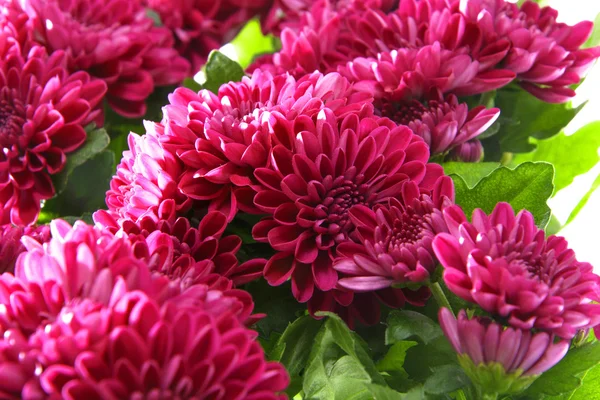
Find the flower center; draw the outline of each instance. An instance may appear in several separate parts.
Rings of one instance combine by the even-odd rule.
[[[420,120],[423,114],[428,111],[428,108],[424,106],[420,101],[415,100],[404,102],[395,102],[387,100],[382,100],[379,109],[382,116],[387,117],[400,124],[406,125],[415,120]],[[428,105],[432,107],[432,104]]]
[[[17,99],[11,99],[7,96],[3,96],[0,99],[0,145],[4,153],[16,150],[14,146],[19,144],[19,137],[21,136],[23,125],[25,121],[23,117],[24,113],[24,108],[21,102]]]
[[[315,211],[318,217],[326,220],[319,226],[326,229],[328,234],[333,235],[333,239],[337,242],[346,240],[348,232],[352,230],[353,225],[349,217],[349,210],[352,206],[360,204],[370,206],[373,200],[374,195],[368,193],[368,184],[357,184],[351,181],[339,177],[328,191],[319,205],[315,207]]]
[[[416,243],[423,237],[423,233],[427,231],[425,222],[422,216],[415,213],[404,212],[401,216],[401,218],[394,221],[393,228],[388,246],[389,250],[397,249],[407,245]]]

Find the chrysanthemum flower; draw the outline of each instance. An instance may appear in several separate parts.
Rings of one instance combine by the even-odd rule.
[[[117,235],[125,234],[133,244],[134,252],[138,257],[149,260],[150,269],[165,275],[174,280],[180,280],[185,287],[197,284],[204,284],[221,291],[244,284],[261,276],[266,259],[252,259],[239,266],[236,254],[241,246],[241,239],[235,235],[223,236],[227,223],[226,216],[217,211],[210,212],[202,218],[197,228],[192,228],[188,219],[181,217],[177,218],[173,215],[159,215],[158,221],[147,215],[135,221],[128,219],[117,220],[109,211],[101,210],[94,213],[94,220],[101,229],[107,229]]]
[[[333,268],[332,261],[336,256],[336,246],[348,240],[355,227],[348,213],[352,206],[361,204],[370,207],[401,195],[401,188],[405,181],[412,181],[429,191],[442,172],[439,166],[426,164],[429,156],[427,145],[404,126],[397,126],[388,118],[361,117],[351,114],[340,120],[329,109],[323,109],[315,122],[307,119],[295,140],[287,145],[279,144],[273,147],[270,166],[256,169],[254,174],[263,187],[253,201],[259,209],[272,216],[262,220],[253,229],[253,236],[257,241],[269,243],[277,252],[266,265],[264,273],[270,285],[280,285],[291,277],[293,294],[299,302],[309,301],[316,292],[328,292],[337,287],[338,274]],[[350,304],[353,293],[349,293],[337,303]],[[315,303],[332,303],[321,299],[308,305],[314,310]]]
[[[483,310],[507,319],[509,324],[520,329],[540,329],[568,339],[572,338],[578,330],[590,328],[600,323],[600,304],[591,304],[600,300],[600,277],[594,274],[592,266],[588,263],[578,261],[564,238],[552,235],[546,239],[543,230],[536,227],[532,214],[525,210],[516,215],[508,203],[499,203],[489,217],[478,208],[473,212],[472,223],[467,222],[465,215],[456,207],[444,213],[450,233],[441,233],[433,240],[433,249],[444,268],[444,280],[449,289],[461,298],[479,305]]]
[[[48,397],[102,399],[137,398],[190,398],[211,396],[224,399],[245,398],[268,399],[283,399],[279,392],[285,389],[290,379],[281,364],[266,361],[255,332],[244,327],[229,307],[230,299],[202,286],[195,287],[193,297],[189,291],[166,302],[162,302],[140,291],[128,291],[107,304],[85,299],[75,299],[64,304],[53,314],[40,313],[41,320],[34,326],[16,306],[27,304],[29,310],[40,303],[55,298],[34,297],[35,292],[26,292],[25,297],[17,291],[7,293],[6,289],[15,289],[15,283],[6,286],[6,276],[1,276],[3,314],[0,321],[0,377],[0,392],[7,398],[44,398]],[[27,296],[38,303],[22,303]],[[14,318],[7,322],[6,315]]]
[[[171,30],[176,38],[175,46],[181,55],[190,61],[192,65],[192,72],[198,71],[206,61],[210,51],[217,49],[235,37],[241,27],[258,12],[257,9],[264,6],[265,1],[207,0],[143,0],[144,4],[158,14],[163,25]]]
[[[46,225],[21,227],[8,224],[0,227],[0,273],[7,272],[13,272],[18,255],[26,250],[21,242],[21,238],[26,235],[32,238],[40,243],[44,243],[50,240],[50,228]]]
[[[412,0],[401,0],[398,11],[390,15],[390,25],[398,27],[396,36],[387,35],[389,46],[414,45],[419,46],[441,40],[445,49],[456,50],[468,48],[469,54],[481,63],[483,70],[497,69],[501,65],[503,69],[513,71],[523,88],[542,100],[553,103],[566,101],[575,94],[569,86],[578,83],[593,61],[600,56],[600,48],[580,49],[591,33],[594,25],[589,21],[581,22],[574,26],[556,22],[558,12],[550,7],[541,7],[533,1],[527,1],[521,6],[502,0],[471,0],[463,1],[453,0],[449,4],[438,0],[427,0],[416,2]],[[413,27],[419,27],[416,32]]]
[[[184,169],[183,163],[173,154],[165,150],[159,141],[159,137],[164,134],[165,127],[160,124],[144,121],[147,134],[140,136],[132,132],[128,138],[128,144],[129,150],[123,152],[123,157],[110,183],[110,188],[106,194],[106,203],[110,212],[114,215],[118,222],[122,220],[137,220],[148,216],[156,222],[162,219],[172,219],[186,214],[192,206],[192,200],[178,190],[178,183]]]
[[[242,82],[223,85],[217,95],[205,90],[198,93],[180,87],[169,98],[171,103],[165,107],[161,133],[159,139],[162,146],[183,161],[185,169],[179,180],[179,191],[193,199],[209,203],[209,210],[222,211],[231,221],[238,209],[247,212],[256,213],[261,212],[253,205],[254,188],[258,183],[253,176],[254,169],[266,166],[269,162],[269,153],[273,144],[282,143],[288,145],[298,132],[304,129],[305,124],[313,124],[320,110],[327,107],[340,117],[351,112],[373,112],[367,96],[359,93],[350,94],[349,82],[337,74],[323,76],[319,72],[297,80],[288,75],[273,76],[256,70],[252,77],[244,77]]]
[[[356,292],[367,292],[386,288],[392,286],[409,286],[413,284],[426,283],[437,265],[431,245],[436,233],[447,232],[447,228],[441,211],[454,202],[454,190],[451,178],[445,176],[439,178],[434,187],[431,195],[422,195],[416,183],[409,180],[403,184],[401,194],[398,199],[393,198],[385,205],[379,204],[372,208],[362,205],[356,205],[350,209],[349,216],[356,229],[356,241],[346,241],[339,244],[336,250],[338,257],[335,261],[334,268],[345,275],[338,281],[340,286]]]
[[[66,55],[59,51],[48,56],[43,48],[33,45],[27,54],[22,54],[22,49],[15,38],[5,28],[0,36],[0,53],[2,60],[0,67],[0,145],[3,150],[0,154],[0,220],[2,224],[28,225],[35,222],[40,210],[40,202],[54,196],[56,192],[50,176],[62,171],[67,159],[67,154],[79,148],[86,139],[85,125],[93,121],[102,110],[96,109],[106,90],[106,85],[101,80],[93,80],[83,70],[70,75],[67,71]]]
[[[448,309],[442,308],[439,312],[439,321],[444,333],[457,353],[459,361],[464,370],[474,383],[478,385],[484,393],[509,394],[521,392],[533,382],[538,376],[558,363],[565,355],[569,348],[569,343],[566,339],[555,342],[553,336],[545,332],[533,333],[529,331],[505,327],[486,318],[467,318],[465,311],[461,309],[457,320]]]
[[[58,0],[22,0],[23,8],[31,19],[31,26],[35,33],[34,37],[50,51],[63,50],[69,57],[69,69],[87,71],[93,76],[104,80],[108,86],[107,99],[111,107],[120,114],[129,117],[139,117],[145,114],[146,108],[145,100],[153,91],[155,86],[167,85],[179,83],[189,74],[190,65],[184,58],[180,57],[174,47],[174,38],[167,28],[154,26],[154,21],[147,14],[140,0],[77,0],[65,2]]]

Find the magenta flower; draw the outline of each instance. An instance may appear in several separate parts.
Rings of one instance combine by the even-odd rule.
[[[253,175],[255,169],[267,166],[269,162],[269,153],[273,145],[279,143],[289,144],[305,124],[311,124],[325,106],[340,117],[351,112],[372,112],[367,96],[357,93],[351,95],[349,83],[337,74],[323,76],[316,72],[297,81],[289,75],[274,76],[258,71],[251,76],[243,78],[242,82],[226,84],[220,88],[218,96],[206,90],[196,93],[186,88],[178,88],[170,97],[170,104],[164,107],[164,116],[158,136],[162,147],[179,158],[185,165],[183,173],[179,179],[179,191],[190,198],[209,204],[209,210],[222,211],[231,221],[238,209],[250,213],[260,213],[253,203],[257,182]]]
[[[329,292],[338,286],[338,274],[333,268],[332,261],[336,256],[336,246],[348,240],[355,227],[348,213],[353,205],[363,205],[370,208],[400,195],[404,182],[413,181],[427,192],[442,173],[441,166],[426,163],[429,156],[427,145],[406,127],[397,125],[387,118],[361,117],[351,114],[340,120],[327,108],[319,113],[316,123],[307,119],[296,138],[288,145],[280,144],[273,147],[270,166],[256,169],[254,175],[263,186],[254,199],[255,206],[271,216],[254,225],[253,236],[257,241],[268,243],[277,252],[266,265],[263,275],[271,285],[280,285],[291,277],[293,294],[298,301],[307,302],[320,292]],[[316,304],[333,305],[333,298],[320,296],[308,308],[317,311]],[[336,302],[348,306],[352,300],[352,292],[337,294]]]
[[[3,149],[0,155],[0,224],[30,225],[35,222],[40,211],[40,202],[55,196],[55,190],[50,176],[62,171],[67,159],[67,154],[79,148],[87,138],[84,126],[95,120],[102,113],[98,106],[106,90],[104,82],[92,79],[83,70],[70,75],[67,71],[66,58],[64,52],[56,52],[48,56],[42,47],[27,45],[32,48],[24,56],[16,38],[10,35],[10,21],[3,20],[4,28],[0,35],[0,54],[3,60],[0,66],[0,118],[3,122],[0,128],[0,145]]]
[[[179,56],[173,47],[174,39],[170,31],[164,27],[156,27],[139,0],[76,0],[67,2],[56,0],[22,0],[23,8],[31,19],[31,28],[35,33],[34,37],[50,51],[63,50],[69,57],[69,68],[73,70],[83,70],[105,81],[108,86],[107,99],[111,107],[120,114],[127,117],[140,117],[146,113],[145,99],[153,92],[154,87],[179,83],[189,74],[190,66],[186,60]]]
[[[217,211],[211,212],[202,218],[198,228],[192,228],[188,219],[181,217],[177,218],[173,215],[160,215],[158,221],[149,216],[145,216],[136,221],[128,219],[117,221],[114,215],[104,210],[100,210],[93,214],[95,222],[102,229],[107,229],[118,236],[125,234],[133,244],[133,250],[137,257],[148,260],[150,269],[165,275],[174,280],[180,280],[185,287],[197,284],[204,284],[214,289],[224,291],[251,281],[261,276],[266,260],[262,259],[252,259],[239,266],[236,254],[241,246],[241,239],[236,235],[223,236],[227,223],[226,216]]]
[[[411,181],[405,182],[402,187],[401,195],[391,199],[387,205],[377,205],[372,209],[363,205],[356,205],[350,209],[349,216],[356,229],[356,241],[346,241],[339,244],[336,250],[338,256],[333,267],[344,276],[338,281],[339,286],[357,292],[367,292],[386,288],[393,285],[404,286],[416,283],[426,283],[437,265],[432,248],[432,240],[437,233],[448,232],[441,210],[452,204],[454,200],[454,190],[451,178],[444,176],[438,179],[430,196],[421,193],[416,183]]]
[[[182,162],[173,154],[165,150],[159,140],[165,129],[163,125],[146,121],[145,125],[147,133],[142,136],[132,133],[128,137],[129,150],[123,152],[123,157],[110,183],[110,188],[106,194],[106,203],[110,211],[120,224],[122,220],[136,220],[148,217],[157,222],[161,219],[174,219],[187,213],[192,206],[192,200],[178,190],[178,182],[184,170]]]
[[[5,289],[15,289],[16,282],[10,283],[4,274],[0,279],[0,300],[4,310],[0,318],[0,376],[0,391],[6,398],[44,398],[48,397],[102,399],[135,398],[192,398],[210,396],[221,398],[284,399],[280,393],[290,381],[281,364],[266,361],[255,332],[244,327],[229,308],[231,300],[217,292],[208,291],[202,286],[195,287],[193,296],[188,292],[164,303],[140,291],[126,292],[107,305],[87,299],[80,299],[63,304],[53,315],[40,313],[45,317],[33,326],[18,307],[27,303],[27,310],[55,297],[35,297],[35,291],[22,293],[13,290],[9,298]],[[44,288],[56,283],[47,281]],[[34,288],[36,284],[30,283],[28,288]]]
[[[19,254],[26,250],[21,241],[22,236],[29,236],[40,243],[44,243],[50,241],[50,229],[47,225],[37,226],[19,227],[8,224],[0,227],[0,273],[7,272],[14,272],[15,263]]]
[[[158,14],[163,25],[172,31],[176,39],[175,47],[179,53],[192,63],[192,72],[199,71],[206,61],[210,51],[217,49],[234,38],[240,29],[257,11],[256,9],[261,7],[261,0],[237,2],[233,0],[143,0],[144,4]]]
[[[569,348],[569,341],[565,340],[555,342],[553,337],[545,332],[534,333],[514,328],[507,328],[486,318],[467,318],[465,311],[461,309],[457,320],[448,309],[442,308],[439,312],[439,321],[444,333],[459,356],[459,362],[474,383],[479,384],[484,392],[500,394],[521,392],[536,378],[559,362],[565,355]]]
[[[489,217],[479,208],[473,212],[472,223],[467,222],[465,215],[458,207],[448,208],[443,212],[450,232],[437,235],[433,242],[433,249],[444,268],[444,280],[449,289],[461,298],[479,305],[483,310],[507,319],[509,324],[520,329],[537,329],[547,331],[565,339],[573,338],[578,330],[590,328],[600,323],[600,304],[591,303],[600,301],[600,277],[594,274],[592,266],[588,263],[578,261],[564,238],[551,235],[546,240],[544,231],[536,227],[532,214],[524,210],[515,215],[510,205],[506,203],[499,203]]]
[[[391,101],[408,100],[426,98],[432,94],[443,93],[454,93],[458,95],[473,95],[493,90],[509,84],[515,77],[515,73],[507,70],[500,70],[484,71],[481,64],[464,52],[452,51],[443,48],[439,42],[415,49],[407,48],[394,49],[389,52],[378,53],[377,58],[358,58],[337,69],[354,83],[355,89],[368,92],[378,99],[382,98]]]

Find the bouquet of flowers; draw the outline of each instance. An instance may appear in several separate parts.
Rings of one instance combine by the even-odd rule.
[[[557,11],[536,1],[463,0],[0,0],[0,397],[4,399],[458,399],[600,399],[600,323],[600,279],[590,263],[580,261],[559,232],[563,226],[553,215],[546,201],[600,161],[600,123],[593,123],[568,136],[562,130],[581,110],[570,101],[600,52],[600,33],[589,20],[572,25],[560,22]],[[600,185],[600,176],[570,214],[569,224]]]

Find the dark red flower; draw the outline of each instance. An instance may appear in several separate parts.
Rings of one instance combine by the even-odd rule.
[[[252,77],[244,77],[241,82],[222,85],[217,96],[206,90],[196,93],[186,88],[178,88],[169,98],[171,103],[164,107],[164,117],[157,134],[161,146],[167,151],[176,155],[185,165],[183,175],[178,179],[180,192],[192,199],[209,203],[209,210],[222,211],[231,221],[238,209],[245,212],[259,213],[252,200],[258,183],[253,176],[254,169],[268,166],[270,150],[274,144],[283,143],[288,144],[309,120],[314,121],[321,110],[327,107],[339,117],[351,112],[373,112],[367,95],[357,93],[351,94],[348,82],[338,74],[322,75],[316,72],[297,81],[289,75],[274,76],[256,70]]]
[[[0,220],[1,224],[29,225],[35,222],[40,210],[40,202],[54,196],[56,192],[50,176],[62,171],[67,159],[67,154],[79,148],[87,138],[84,126],[96,119],[102,111],[97,108],[106,90],[106,85],[101,80],[92,80],[88,74],[82,71],[71,74],[67,73],[67,56],[59,50],[48,56],[43,48],[34,46],[24,55],[16,37],[11,36],[10,21],[3,20],[4,28],[0,34],[0,53],[2,60],[0,68],[0,145],[3,150],[0,154]]]
[[[524,209],[516,215],[508,203],[499,203],[488,217],[481,209],[474,210],[471,224],[467,221],[464,213],[456,205],[443,211],[450,233],[441,233],[433,240],[433,248],[444,269],[444,280],[449,289],[461,298],[478,304],[483,310],[507,319],[509,324],[520,329],[537,329],[547,331],[563,338],[572,339],[579,330],[595,327],[600,321],[600,277],[593,273],[593,267],[588,263],[578,261],[564,238],[552,235],[546,238],[543,230],[536,227],[532,214]]]
[[[47,225],[37,226],[21,227],[8,224],[0,227],[0,273],[7,272],[14,272],[15,263],[19,254],[26,250],[21,241],[22,236],[29,236],[40,243],[44,243],[50,241],[50,229]]]
[[[339,120],[331,110],[325,109],[320,112],[316,121],[306,119],[300,132],[291,143],[274,145],[269,166],[256,169],[255,176],[263,186],[254,199],[255,206],[270,216],[254,226],[253,235],[257,241],[269,243],[278,253],[267,262],[264,273],[270,285],[280,285],[291,277],[293,294],[299,302],[311,301],[309,308],[317,311],[316,304],[333,306],[332,299],[327,293],[338,287],[338,274],[332,267],[337,245],[348,240],[355,227],[348,213],[352,206],[360,204],[370,208],[401,195],[401,188],[406,181],[415,181],[427,194],[442,171],[441,166],[426,164],[429,156],[427,145],[404,126],[398,126],[386,118],[362,117],[352,113]],[[348,306],[353,300],[352,292],[336,294],[338,303]]]
[[[421,194],[416,182],[408,181],[403,184],[400,197],[390,199],[388,204],[378,204],[372,209],[363,205],[353,206],[349,212],[350,219],[356,228],[355,241],[340,242],[336,249],[338,257],[335,261],[334,268],[343,274],[338,282],[339,286],[357,292],[370,292],[394,286],[408,286],[427,283],[437,264],[431,245],[435,234],[448,231],[441,211],[452,204],[454,199],[454,189],[451,178],[444,176],[438,179],[430,195]]]
[[[83,70],[105,81],[108,86],[107,99],[112,108],[122,115],[129,117],[139,117],[145,114],[146,108],[145,100],[153,91],[155,86],[169,85],[181,82],[190,73],[190,65],[186,60],[179,56],[174,48],[174,39],[168,28],[155,26],[153,20],[147,14],[140,0],[76,0],[72,1],[48,0],[23,0],[23,8],[31,19],[31,28],[35,33],[34,38],[51,51],[63,49],[69,58],[69,68],[76,71]]]

